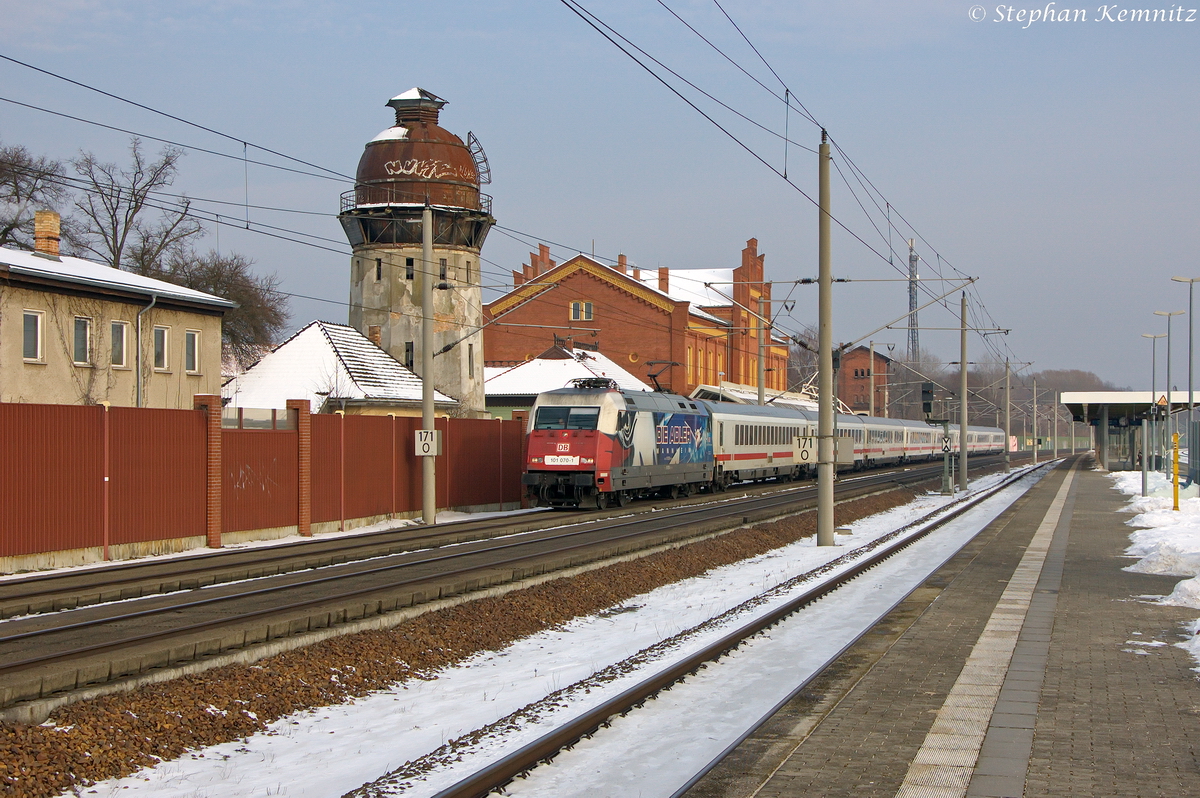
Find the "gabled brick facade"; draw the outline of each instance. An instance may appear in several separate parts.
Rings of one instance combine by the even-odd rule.
[[[875,416],[887,417],[890,397],[890,387],[889,380],[891,359],[876,350],[874,364],[871,363],[870,350],[867,346],[859,346],[843,355],[838,373],[837,396],[857,414],[867,414],[870,408],[871,370],[874,370]]]
[[[686,394],[700,384],[727,382],[757,386],[758,324],[744,306],[770,318],[770,285],[763,282],[763,256],[757,252],[757,242],[751,239],[742,253],[741,265],[732,271],[732,285],[713,286],[735,300],[731,302],[718,296],[715,304],[698,307],[672,294],[672,278],[687,279],[688,270],[658,269],[656,277],[630,266],[622,254],[615,266],[607,266],[586,255],[578,255],[559,265],[550,258],[549,249],[543,244],[521,271],[513,271],[514,290],[484,307],[485,322],[501,319],[484,328],[484,341],[487,363],[500,365],[529,360],[553,344],[556,337],[592,346],[648,383],[650,374],[661,370],[658,380],[663,389]],[[787,344],[774,340],[767,348],[765,385],[774,391],[786,388]],[[667,367],[652,361],[672,361],[678,365]]]

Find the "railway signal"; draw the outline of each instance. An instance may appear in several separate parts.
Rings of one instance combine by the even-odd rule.
[[[923,382],[921,392],[923,414],[928,418],[932,413],[932,409],[934,398],[935,384],[932,382]]]

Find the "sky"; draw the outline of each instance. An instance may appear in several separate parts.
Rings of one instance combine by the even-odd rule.
[[[777,327],[788,333],[816,323],[816,288],[787,284],[817,274],[817,162],[820,128],[771,94],[787,90],[835,140],[832,198],[834,276],[854,280],[834,288],[834,338],[853,342],[907,312],[904,272],[907,238],[916,237],[922,277],[971,275],[971,324],[1011,332],[971,338],[970,361],[1006,356],[1035,370],[1085,368],[1122,387],[1149,388],[1152,344],[1140,335],[1167,331],[1155,310],[1186,310],[1188,288],[1169,278],[1200,275],[1200,149],[1200,13],[1172,4],[1151,6],[1197,22],[1131,22],[1127,6],[1053,4],[1047,6],[974,6],[971,2],[843,3],[721,0],[588,0],[583,6],[650,55],[773,133],[763,132],[659,71],[732,135],[727,135],[586,24],[563,0],[467,3],[3,1],[0,54],[228,134],[216,136],[5,60],[0,65],[0,142],[65,160],[86,151],[118,164],[126,160],[130,136],[15,105],[12,100],[234,157],[187,151],[174,187],[226,222],[203,245],[248,255],[292,294],[293,329],[315,318],[345,322],[351,258],[335,213],[349,180],[263,152],[265,147],[342,175],[352,175],[364,144],[393,121],[386,100],[416,85],[447,99],[440,124],[463,138],[472,130],[488,152],[497,225],[484,246],[486,298],[496,297],[539,241],[552,242],[559,261],[581,251],[615,259],[619,252],[644,269],[734,267],[748,238],[757,238],[776,297],[795,301]],[[947,362],[959,358],[954,304],[921,312],[921,346]],[[1172,321],[1172,382],[1186,389],[1187,316]],[[760,87],[672,16],[669,7],[768,88]],[[907,333],[885,330],[870,338],[903,354]],[[326,177],[242,163],[243,141],[248,157]],[[764,58],[765,64],[721,12],[722,6]],[[922,284],[934,297],[954,284],[931,281]],[[1164,385],[1165,345],[1158,347],[1158,380]],[[788,184],[783,178],[786,116]]]

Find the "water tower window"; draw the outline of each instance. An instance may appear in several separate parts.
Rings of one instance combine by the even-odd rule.
[[[415,264],[415,258],[410,257],[406,258],[405,275],[405,280],[414,280]]]
[[[472,263],[468,260],[466,263],[466,281],[469,285],[474,283],[474,277],[472,269]]]
[[[382,258],[375,258],[375,279],[378,283],[382,278]]]
[[[570,304],[570,319],[573,321],[589,321],[593,320],[593,303],[589,301],[572,301]]]
[[[414,370],[414,342],[410,341],[405,342],[404,355],[404,366],[411,371]]]
[[[447,274],[448,266],[446,258],[440,258],[439,275],[439,279],[444,282],[447,278]]]
[[[474,379],[474,355],[473,344],[468,344],[468,376],[470,379]]]

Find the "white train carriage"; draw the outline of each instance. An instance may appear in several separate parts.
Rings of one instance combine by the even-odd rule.
[[[748,405],[697,400],[710,411],[712,422],[715,466],[714,483],[719,490],[734,482],[772,478],[799,479],[815,468],[816,449],[796,451],[794,439],[815,436],[817,424],[816,413],[789,407]]]
[[[915,422],[906,422],[905,431],[905,462],[912,462],[927,461],[941,455],[941,429],[926,424]]]
[[[1003,432],[995,428],[985,427],[968,426],[967,433],[967,454],[978,454],[997,453],[1003,451]],[[958,450],[958,430],[954,430],[952,436],[954,450]]]
[[[909,459],[907,449],[907,429],[914,423],[898,419],[858,416],[863,422],[865,433],[865,440],[862,447],[861,457],[862,461],[861,467],[898,464],[905,462]]]

